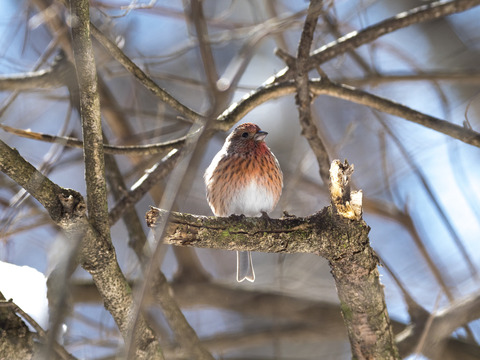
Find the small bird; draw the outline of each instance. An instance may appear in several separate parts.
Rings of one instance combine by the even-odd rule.
[[[208,203],[215,216],[227,217],[233,214],[249,216],[258,216],[273,210],[281,195],[283,184],[283,175],[278,161],[267,145],[264,140],[268,133],[260,129],[255,123],[244,123],[235,128],[233,132],[228,136],[221,150],[216,154],[204,175]],[[251,282],[255,281],[255,275],[250,252],[237,252],[237,281],[242,283],[245,279]]]

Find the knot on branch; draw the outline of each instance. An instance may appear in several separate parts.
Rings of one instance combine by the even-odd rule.
[[[160,217],[162,216],[161,211],[164,211],[160,209],[152,206],[150,206],[150,210],[146,213],[145,218],[147,225],[149,228],[153,228],[157,226],[157,222]]]
[[[338,160],[333,160],[330,169],[330,192],[332,204],[340,215],[351,220],[360,220],[362,215],[362,191],[351,191],[350,186],[350,178],[354,170],[354,165],[349,165],[347,160],[343,163]]]
[[[61,189],[60,195],[59,193],[58,198],[60,205],[60,216],[55,221],[62,223],[61,226],[65,228],[68,228],[73,225],[72,220],[84,217],[86,214],[86,205],[84,200],[81,194],[71,189]]]

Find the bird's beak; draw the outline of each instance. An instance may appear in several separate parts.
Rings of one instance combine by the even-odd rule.
[[[257,132],[254,136],[255,141],[261,141],[265,139],[265,138],[268,134],[269,133],[261,130]]]

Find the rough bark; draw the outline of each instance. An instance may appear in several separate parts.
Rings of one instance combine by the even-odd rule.
[[[10,307],[0,307],[0,359],[23,360],[27,360],[32,358],[34,354],[34,339],[33,335],[29,330],[27,326],[20,317],[13,312]],[[0,292],[0,301],[5,301],[4,297]]]
[[[353,172],[353,166],[334,160],[330,172],[332,205],[315,214],[305,218],[290,216],[281,219],[249,218],[242,216],[231,216],[227,218],[219,218],[167,212],[152,207],[146,216],[148,226],[153,227],[168,215],[169,222],[164,233],[164,242],[175,245],[204,247],[242,251],[284,252],[288,253],[305,252],[320,255],[329,261],[341,304],[341,310],[349,337],[354,359],[399,359],[393,333],[377,268],[378,259],[369,243],[368,234],[370,229],[361,217],[361,193],[350,191],[350,177]],[[343,211],[352,204],[357,211]]]
[[[86,215],[86,207],[82,195],[73,190],[62,188],[37,171],[32,165],[23,159],[17,151],[0,141],[0,170],[25,189],[45,207],[53,221],[64,230],[68,240],[74,243],[81,241],[80,249],[82,266],[90,273],[103,299],[105,307],[110,313],[116,322],[124,338],[130,338],[129,325],[133,301],[132,292],[118,264],[113,246],[100,235],[90,223]],[[135,341],[138,358],[163,358],[157,341],[142,317],[135,336]]]

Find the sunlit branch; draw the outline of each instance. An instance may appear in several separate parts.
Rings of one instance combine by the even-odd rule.
[[[169,151],[184,145],[187,138],[188,137],[184,136],[177,139],[155,144],[118,146],[114,145],[103,144],[104,149],[104,153],[116,155],[152,155]],[[0,123],[0,128],[10,133],[26,138],[52,143],[54,143],[77,148],[83,148],[83,142],[78,139],[70,137],[52,135],[35,132],[28,130],[17,129]]]
[[[125,194],[115,205],[110,211],[109,216],[111,226],[118,221],[127,207],[131,206],[137,203],[152,187],[169,174],[180,159],[182,150],[173,150],[159,162],[146,172],[144,176],[137,181],[132,187],[130,191]]]
[[[372,42],[382,36],[408,26],[415,24],[440,18],[449,15],[465,11],[476,6],[480,5],[480,0],[455,0],[451,1],[439,1],[420,6],[416,8],[398,14],[390,18],[384,20],[374,25],[366,27],[360,31],[353,31],[334,41],[314,51],[310,57],[309,70],[351,50]],[[291,69],[285,68],[277,73],[277,80],[288,78],[292,78],[293,74]]]
[[[419,124],[476,147],[480,147],[480,133],[412,109],[406,106],[387,99],[350,86],[334,83],[324,79],[318,80],[310,80],[310,88],[315,95],[326,95],[339,98],[370,107],[383,112],[400,117],[415,123]],[[228,129],[253,109],[267,101],[287,95],[292,94],[297,90],[294,81],[286,81],[266,85],[245,96],[238,102],[233,104],[221,115],[217,119],[216,128],[224,130]]]

